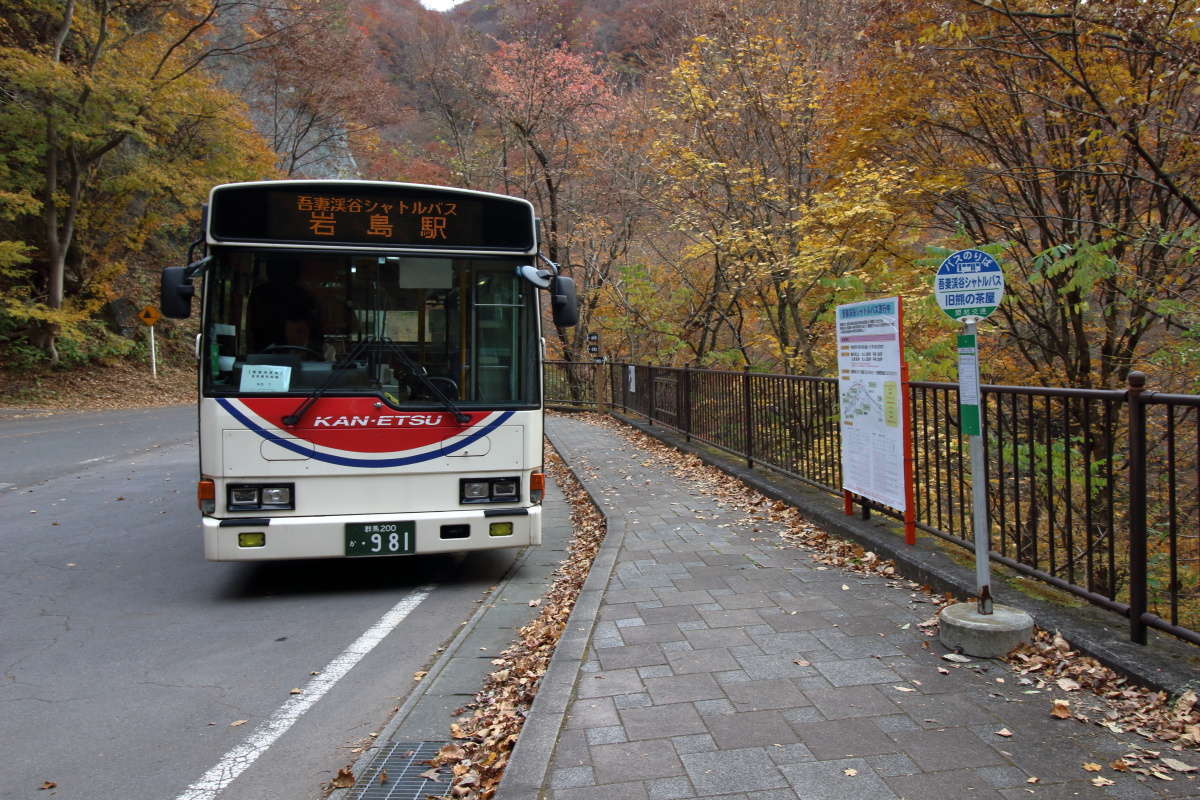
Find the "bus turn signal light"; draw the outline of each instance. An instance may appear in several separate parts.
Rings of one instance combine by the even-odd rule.
[[[545,486],[545,476],[543,472],[533,472],[530,476],[530,498],[533,503],[541,503],[544,496]]]
[[[215,484],[213,480],[209,479],[203,479],[198,482],[197,487],[197,502],[200,509],[204,514],[210,514],[215,512]]]

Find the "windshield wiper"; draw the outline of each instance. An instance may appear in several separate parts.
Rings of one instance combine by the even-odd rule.
[[[339,373],[353,366],[356,359],[366,352],[368,341],[364,339],[356,344],[344,357],[336,361],[332,366],[329,374],[321,384],[306,396],[305,400],[290,414],[283,417],[282,421],[286,426],[291,427],[297,426],[306,413],[331,386]]]
[[[470,416],[461,411],[457,406],[437,385],[428,375],[425,369],[414,361],[399,344],[383,338],[366,337],[358,342],[346,356],[334,363],[328,376],[322,384],[312,391],[292,413],[282,418],[283,423],[289,427],[298,425],[306,413],[324,394],[332,385],[338,373],[352,366],[357,358],[371,350],[394,354],[412,376],[418,379],[424,387],[442,403],[443,407],[452,413],[457,423],[463,426],[471,420]]]
[[[413,360],[403,348],[397,343],[387,339],[378,339],[373,342],[380,346],[381,351],[394,354],[410,373],[414,377],[442,403],[443,407],[452,413],[455,419],[461,426],[470,421],[470,416],[461,411],[457,406],[428,375],[426,369]]]

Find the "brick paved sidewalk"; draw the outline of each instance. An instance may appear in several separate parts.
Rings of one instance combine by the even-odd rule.
[[[668,800],[672,798],[722,798],[726,800],[824,800],[1080,798],[1199,798],[1200,780],[1178,773],[1170,783],[1113,772],[1108,763],[1145,741],[1073,721],[1050,718],[1051,692],[1032,692],[999,662],[985,661],[940,673],[942,647],[916,627],[931,616],[932,606],[885,580],[818,566],[802,550],[781,548],[773,530],[751,531],[738,511],[724,510],[660,470],[644,466],[645,454],[613,431],[566,416],[547,419],[548,436],[608,517],[615,559],[549,765],[542,795],[553,800]],[[1100,763],[1112,786],[1094,787],[1084,762]],[[1193,763],[1192,754],[1171,754]]]

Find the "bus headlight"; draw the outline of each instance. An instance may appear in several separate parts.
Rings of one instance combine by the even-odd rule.
[[[495,480],[492,485],[492,498],[498,500],[511,500],[516,499],[518,492],[518,482],[514,479]]]
[[[231,487],[229,494],[229,505],[231,509],[235,509],[239,507],[243,507],[255,509],[259,507],[259,489],[256,487],[240,487]]]
[[[274,487],[264,487],[261,491],[261,502],[264,507],[270,506],[279,507],[291,507],[292,503],[291,492],[291,488],[287,486],[278,486]]]
[[[226,507],[228,511],[289,510],[294,509],[294,484],[228,484],[227,489],[227,502]]]
[[[478,481],[468,480],[463,480],[461,487],[461,497],[464,502],[482,502],[490,499],[490,482],[485,480]]]
[[[493,503],[504,502],[517,502],[520,498],[520,479],[515,476],[494,478],[468,478],[460,479],[460,503],[465,504]]]

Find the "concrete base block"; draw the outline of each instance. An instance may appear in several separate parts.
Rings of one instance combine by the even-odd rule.
[[[988,658],[1002,658],[1022,642],[1030,642],[1033,630],[1033,619],[1028,613],[1013,607],[995,604],[991,615],[980,614],[976,603],[959,603],[945,607],[940,614],[939,638],[944,646],[972,656]]]

